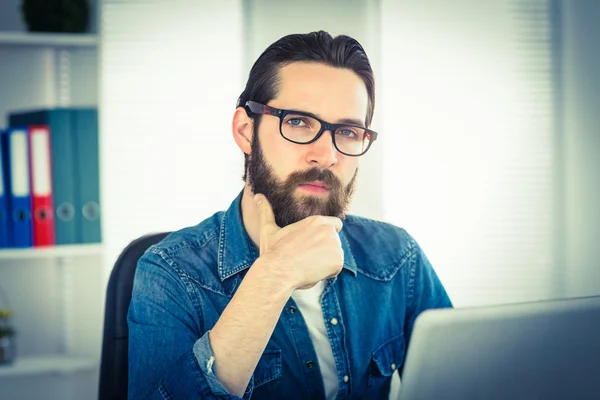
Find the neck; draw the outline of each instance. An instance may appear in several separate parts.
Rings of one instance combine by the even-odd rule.
[[[252,242],[253,242],[257,249],[260,249],[259,215],[257,206],[253,198],[253,194],[248,184],[245,184],[241,202],[241,208],[243,224]]]

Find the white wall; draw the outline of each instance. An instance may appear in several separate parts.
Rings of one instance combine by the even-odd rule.
[[[597,242],[600,237],[600,119],[599,109],[600,105],[600,38],[600,2],[593,0],[581,0],[575,1],[561,0],[560,4],[563,10],[562,27],[563,36],[562,47],[562,80],[564,89],[563,106],[564,123],[563,128],[565,164],[564,174],[565,178],[566,229],[566,263],[568,282],[567,295],[572,296],[600,295],[600,247]]]
[[[478,305],[543,299],[555,296],[554,288],[561,275],[553,252],[558,223],[554,213],[554,139],[552,127],[553,96],[549,23],[545,20],[547,1],[528,2],[538,14],[523,13],[519,1],[439,0],[390,0],[382,2],[383,129],[390,145],[385,147],[384,178],[385,217],[413,234],[428,256],[457,306]]]
[[[230,128],[236,100],[243,88],[240,77],[243,63],[241,2],[232,0],[215,2],[190,0],[144,2],[108,0],[103,3],[101,23],[102,35],[100,74],[101,80],[100,119],[102,200],[103,208],[103,236],[106,250],[107,276],[121,250],[132,240],[147,233],[177,229],[196,224],[219,210],[226,209],[242,187],[243,157],[233,141]]]

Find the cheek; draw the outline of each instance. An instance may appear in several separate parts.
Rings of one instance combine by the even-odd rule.
[[[344,185],[347,185],[351,180],[356,172],[359,165],[358,161],[356,157],[350,157],[342,155],[338,158],[338,162],[334,171],[337,175],[341,177]]]
[[[285,140],[280,136],[279,132],[265,132],[264,136],[260,137],[263,156],[278,178],[283,180],[291,173],[300,169],[302,165],[302,152],[298,151],[298,145]]]

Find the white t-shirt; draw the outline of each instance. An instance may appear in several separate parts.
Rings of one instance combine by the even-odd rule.
[[[326,399],[331,400],[336,398],[339,386],[336,366],[326,329],[320,301],[323,290],[325,285],[325,281],[321,281],[313,287],[309,289],[299,290],[294,291],[292,297],[300,310],[306,323],[317,355],[318,361],[323,379]]]

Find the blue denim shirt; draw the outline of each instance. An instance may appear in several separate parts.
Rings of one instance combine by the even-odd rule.
[[[145,253],[138,264],[128,316],[129,332],[129,399],[235,399],[216,378],[208,332],[215,324],[259,254],[241,222],[241,192],[226,212],[219,212],[197,225],[173,233]],[[340,234],[344,255],[343,269],[337,277],[327,280],[321,299],[324,320],[329,321],[335,317],[339,323],[326,325],[337,369],[339,386],[338,399],[388,399],[392,374],[400,372],[415,319],[424,309],[452,307],[445,290],[418,244],[405,230],[389,224],[349,215]],[[271,337],[249,383],[243,399],[324,399],[324,387],[315,351],[305,322],[300,311],[290,297],[281,314]]]

